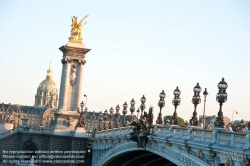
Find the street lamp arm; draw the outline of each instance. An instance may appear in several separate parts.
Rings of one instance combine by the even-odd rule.
[[[233,115],[235,111],[237,115],[238,114],[237,110],[234,110],[232,114],[232,123],[233,121]]]

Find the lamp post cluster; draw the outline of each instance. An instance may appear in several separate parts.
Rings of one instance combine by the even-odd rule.
[[[193,126],[198,126],[197,113],[196,109],[198,104],[200,104],[201,100],[200,95],[199,95],[202,89],[201,88],[199,85],[199,83],[196,83],[198,84],[194,87],[193,92],[194,90],[194,95],[192,99],[192,103],[194,104],[194,109],[193,116],[190,120],[190,125]]]
[[[112,129],[113,127],[118,129],[118,125],[120,117],[121,116],[119,111],[121,106],[117,105],[115,109],[115,114],[112,106],[109,111],[110,115],[108,115],[108,111],[106,110],[104,111],[104,115],[100,110],[99,115],[99,125],[98,130],[106,130],[107,128]],[[219,102],[220,107],[219,109],[218,116],[215,122],[215,127],[224,127],[223,115],[222,108],[223,103],[227,101],[227,95],[226,90],[228,86],[223,77],[222,79],[217,86],[219,90],[216,97],[216,101]],[[194,126],[198,126],[197,111],[197,107],[201,102],[200,92],[203,90],[201,88],[198,82],[197,85],[193,88],[194,94],[192,98],[192,102],[194,105],[194,110],[193,115],[190,120],[190,125]],[[178,86],[177,86],[173,93],[174,95],[174,99],[173,97],[172,103],[174,106],[174,112],[170,122],[170,124],[174,125],[178,125],[177,107],[180,105],[181,101],[180,96],[181,92]],[[162,91],[159,95],[160,99],[158,102],[158,107],[159,105],[160,109],[156,122],[156,123],[161,125],[163,124],[162,113],[162,109],[165,105],[165,99],[166,95],[163,89]],[[137,111],[137,119],[142,119],[144,115],[144,111],[146,107],[145,103],[146,99],[144,95],[141,99],[141,104]],[[127,126],[126,117],[128,105],[126,101],[123,105],[123,111],[122,109],[123,119],[121,124],[122,128]],[[133,121],[135,117],[133,114],[135,111],[135,101],[133,98],[130,103],[130,107],[129,111],[131,112],[131,122]],[[204,93],[203,91],[204,99],[204,107],[202,119],[204,124],[205,124],[205,114],[206,98],[208,94],[207,88],[206,87]],[[84,119],[86,108],[84,112],[83,110],[84,104],[83,102],[80,104],[81,108],[81,117]],[[113,119],[115,115],[115,122],[113,126]],[[152,119],[152,117],[149,118],[147,114],[147,119]],[[153,116],[152,112],[153,108],[150,110],[152,115]],[[106,126],[107,122],[108,121],[108,127]],[[141,110],[141,115],[139,116],[140,112]],[[86,99],[87,101],[87,97],[85,95]],[[103,121],[105,123],[102,125]],[[152,125],[154,124],[151,121]],[[79,112],[79,107],[78,110]],[[236,113],[237,115],[237,110]]]

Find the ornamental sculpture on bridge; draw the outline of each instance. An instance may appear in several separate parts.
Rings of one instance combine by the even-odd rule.
[[[88,15],[86,16],[82,19],[80,20],[82,21],[78,22],[78,18],[75,16],[72,17],[71,32],[71,34],[69,38],[69,42],[82,44],[82,39],[83,41],[82,34],[82,27],[87,23],[86,21],[86,17],[88,17]],[[83,25],[83,23],[84,19],[85,21]]]
[[[151,107],[150,106],[149,113],[148,115],[147,112],[143,112],[143,111],[145,108],[145,104],[146,98],[143,96],[141,99],[141,116],[139,120],[133,117],[132,117],[130,122],[127,123],[132,127],[133,131],[133,132],[130,133],[131,137],[130,139],[133,141],[138,142],[138,147],[142,147],[145,148],[148,141],[147,135],[151,134],[150,130],[151,131],[153,127],[152,122],[153,124],[153,108]],[[132,103],[134,107],[134,103],[132,101]]]

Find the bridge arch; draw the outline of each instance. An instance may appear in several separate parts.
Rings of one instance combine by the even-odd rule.
[[[192,155],[191,155],[187,152],[181,151],[172,147],[167,147],[169,146],[163,147],[159,147],[154,144],[148,144],[146,148],[146,149],[139,148],[138,149],[137,144],[138,143],[130,141],[132,142],[127,142],[119,144],[115,146],[103,154],[100,159],[93,165],[105,165],[113,159],[123,154],[134,151],[145,151],[150,152],[159,156],[173,163],[174,164],[182,166],[191,165],[198,166],[202,165],[205,166],[209,166],[208,164],[196,157]]]

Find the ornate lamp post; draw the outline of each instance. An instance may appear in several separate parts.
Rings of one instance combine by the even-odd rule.
[[[120,113],[119,112],[120,108],[118,104],[116,107],[116,114],[115,112],[116,119],[115,128],[118,128],[118,121],[120,118]]]
[[[137,120],[140,112],[140,109],[138,107],[137,114]]]
[[[243,118],[241,121],[241,126],[243,126],[244,122]]]
[[[217,94],[216,98],[217,102],[221,103],[220,104],[220,108],[218,114],[218,116],[215,122],[215,127],[218,127],[223,128],[225,124],[224,125],[223,116],[222,107],[223,103],[227,101],[227,95],[226,90],[228,86],[224,79],[225,78],[222,78],[222,82],[221,80],[217,86],[219,90],[219,92]]]
[[[81,108],[82,113],[83,111],[83,109],[84,105],[83,100],[80,104]]]
[[[112,129],[113,127],[112,123],[113,125],[113,113],[114,111],[112,106],[109,111],[110,113],[109,127],[109,129]]]
[[[81,104],[80,102],[81,112],[78,106],[77,109],[77,111],[80,115],[78,121],[76,125],[76,127],[85,127],[85,111],[83,111],[84,104],[82,100]]]
[[[141,99],[141,107],[140,105],[141,113],[141,118],[140,116],[141,120],[143,116],[143,112],[146,107],[146,104],[145,106],[146,99],[144,95],[143,96]]]
[[[164,99],[166,95],[165,94],[164,90],[163,89],[159,96],[160,98],[159,102],[158,103],[159,108],[160,106],[160,111],[158,117],[156,121],[156,124],[163,124],[162,117],[162,112],[161,114],[162,109],[165,105],[165,100]]]
[[[103,129],[106,130],[107,128],[106,129],[106,124],[108,117],[108,113],[107,108],[104,112],[104,114],[103,118],[104,122]]]
[[[18,110],[18,117],[17,115],[18,119],[18,122],[17,127],[19,127],[19,120],[21,116],[21,110]]]
[[[199,85],[199,83],[196,83],[198,84],[194,87],[193,92],[194,90],[194,95],[192,99],[192,103],[194,104],[194,109],[193,116],[190,120],[190,124],[193,126],[198,126],[197,113],[196,109],[198,104],[200,104],[201,101],[200,96],[201,95],[199,95],[202,89],[201,88]]]
[[[181,92],[178,87],[178,85],[176,89],[175,89],[173,93],[174,95],[174,100],[173,98],[172,103],[175,107],[175,111],[174,111],[172,119],[171,124],[176,125],[178,125],[178,122],[176,110],[178,105],[180,105],[180,103],[181,99],[179,97],[181,93]]]
[[[126,121],[125,116],[127,113],[127,108],[128,106],[126,102],[123,104],[123,109],[122,114],[123,112],[123,119],[124,117],[122,126],[125,127],[126,127]]]
[[[208,94],[207,88],[206,87],[204,93],[203,91],[204,99],[204,105],[203,118],[203,123],[204,125],[203,125],[205,129],[205,117],[204,118],[205,114],[205,108],[206,98]]]
[[[238,114],[237,110],[234,110],[232,114],[232,123],[233,121],[233,115],[235,111],[237,115]]]
[[[88,95],[84,94],[84,97],[86,97],[85,102],[85,112],[87,112],[87,96]]]
[[[131,105],[130,109],[131,115],[131,122],[133,119],[133,113],[135,110],[135,106],[134,108],[135,102],[133,98],[130,103]]]
[[[101,131],[102,129],[102,127],[103,115],[101,111],[99,113],[99,124],[98,131]]]

